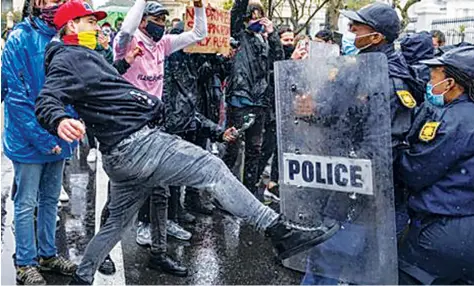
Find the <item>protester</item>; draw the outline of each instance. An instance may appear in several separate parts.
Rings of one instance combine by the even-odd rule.
[[[245,116],[251,113],[255,115],[255,123],[246,130],[244,137],[245,144],[244,185],[257,196],[258,190],[257,185],[259,178],[258,162],[260,157],[263,137],[263,130],[265,123],[265,116],[274,97],[269,93],[270,83],[269,78],[271,68],[274,62],[284,58],[283,48],[271,21],[265,17],[263,7],[259,4],[253,3],[249,4],[247,0],[236,0],[231,11],[231,35],[240,42],[240,48],[236,55],[226,87],[226,96],[228,105],[227,116],[227,125],[239,127],[243,124]],[[240,142],[229,145],[223,160],[231,169],[235,164],[239,150]]]
[[[133,7],[129,11],[121,28],[115,39],[114,48],[116,60],[123,58],[128,52],[138,47],[143,48],[143,55],[135,60],[135,61],[123,76],[134,85],[161,99],[163,86],[164,61],[166,56],[204,38],[207,28],[204,12],[204,8],[196,7],[195,24],[193,30],[177,35],[164,35],[166,16],[170,14],[162,5],[154,1],[137,0]],[[160,188],[154,192],[149,201],[145,202],[143,208],[139,213],[139,226],[137,230],[137,243],[141,245],[151,245],[151,257],[149,265],[153,268],[160,268],[166,272],[180,276],[187,275],[187,269],[181,265],[166,253],[167,216],[168,196],[164,189]],[[181,238],[189,237],[189,233],[176,223],[168,227],[169,232]]]
[[[79,139],[85,134],[85,127],[81,121],[70,118],[64,111],[64,105],[72,102],[87,127],[92,129],[100,144],[105,170],[111,180],[110,217],[89,244],[71,284],[92,284],[95,272],[102,261],[121,238],[126,226],[130,224],[134,215],[157,186],[182,185],[208,189],[226,210],[266,231],[282,260],[301,252],[331,237],[338,228],[338,224],[333,221],[325,221],[325,224],[308,229],[286,221],[272,210],[264,206],[233,176],[228,168],[217,157],[186,141],[165,133],[158,128],[165,119],[163,115],[163,104],[156,96],[144,92],[120,77],[116,70],[97,52],[78,43],[64,41],[64,44],[51,44],[46,52],[46,68],[47,80],[36,103],[36,113],[40,123],[52,133],[70,141]],[[97,26],[97,20],[105,17],[105,13],[91,11],[83,2],[71,1],[62,6],[55,18],[55,24],[62,29],[64,37],[75,37],[78,33],[94,30]],[[195,2],[196,16],[205,24],[206,20],[201,1]],[[173,47],[178,50],[185,47],[182,43]],[[94,74],[85,71],[101,71]],[[206,29],[202,35],[206,37]],[[176,37],[190,34],[184,33]]]
[[[432,42],[435,49],[439,49],[440,47],[444,46],[446,42],[446,38],[444,33],[442,31],[438,30],[433,30],[430,32],[432,37]]]
[[[9,36],[2,57],[2,87],[8,92],[5,101],[5,127],[3,142],[5,155],[13,162],[16,191],[14,197],[15,258],[16,278],[19,283],[34,285],[45,285],[46,281],[39,271],[60,273],[66,275],[72,275],[77,267],[70,261],[57,255],[55,236],[59,197],[61,192],[62,174],[65,159],[71,156],[72,146],[65,141],[49,133],[39,125],[34,113],[35,101],[45,81],[44,70],[44,54],[46,46],[56,33],[53,23],[53,18],[61,3],[54,0],[32,2],[32,14],[16,26]],[[34,216],[36,206],[37,210],[36,227]],[[73,117],[70,112],[67,117]]]
[[[412,76],[421,80],[422,80],[425,85],[430,81],[430,71],[429,67],[421,63],[422,60],[433,59],[435,50],[431,39],[431,35],[427,32],[421,32],[406,35],[405,37],[401,39],[400,44],[402,53],[408,65],[409,65]]]
[[[314,41],[316,42],[332,44],[334,43],[334,36],[332,31],[330,30],[324,29],[324,30],[317,31],[319,32],[315,35]]]
[[[279,30],[279,36],[284,50],[285,56],[284,54],[284,59],[290,59],[293,52],[294,52],[295,46],[295,36],[293,30],[288,26],[282,26]]]
[[[464,47],[451,50],[441,57],[421,62],[431,67],[431,80],[427,89],[427,100],[432,104],[424,104],[419,112],[407,137],[407,147],[400,155],[398,169],[401,178],[406,184],[409,190],[410,228],[401,243],[399,251],[400,284],[449,285],[457,284],[462,285],[474,280],[474,112],[474,47]]]

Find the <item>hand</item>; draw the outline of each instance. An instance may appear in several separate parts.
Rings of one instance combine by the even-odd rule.
[[[58,127],[58,136],[62,139],[70,143],[71,143],[75,140],[79,140],[83,138],[85,133],[85,127],[83,123],[81,121],[73,119],[67,118],[69,119],[63,119],[60,123]]]
[[[315,114],[313,100],[311,96],[312,95],[307,94],[306,95],[302,95],[296,96],[294,103],[295,110],[295,114],[299,117],[309,117]]]
[[[236,128],[235,127],[231,127],[231,128],[226,129],[223,135],[223,140],[226,142],[232,142],[236,140],[237,140],[238,136],[238,132]]]
[[[138,56],[142,56],[143,54],[143,50],[139,47],[137,46],[132,50],[127,53],[125,57],[126,62],[131,65]]]
[[[107,37],[101,33],[100,32],[98,36],[98,40],[99,44],[105,49],[108,49],[109,47],[109,41],[108,37]]]
[[[194,7],[198,7],[199,8],[203,7],[203,3],[202,0],[194,0],[193,3],[194,3]]]
[[[291,57],[291,59],[295,60],[306,59],[308,56],[308,52],[305,47],[300,45],[300,46],[296,48]]]
[[[265,30],[266,33],[270,34],[274,32],[274,29],[272,21],[271,21],[267,18],[262,18],[260,21],[260,23],[264,26]]]
[[[58,155],[61,154],[62,150],[60,146],[56,145],[52,150],[51,152],[54,154]]]

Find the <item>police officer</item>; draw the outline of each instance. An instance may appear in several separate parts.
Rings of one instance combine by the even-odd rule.
[[[397,163],[398,171],[410,192],[408,204],[411,220],[408,233],[401,242],[399,254],[400,284],[466,284],[474,282],[474,47],[462,47],[450,51],[438,58],[421,62],[431,67],[431,80],[428,85],[426,99],[431,104],[425,103],[421,108],[407,137],[409,147],[402,152]]]
[[[343,10],[341,13],[351,20],[349,27],[349,31],[343,35],[342,44],[342,48],[343,54],[351,55],[374,52],[379,52],[383,53],[387,56],[388,60],[390,84],[390,99],[392,130],[391,129],[392,140],[393,156],[395,161],[397,153],[398,146],[402,145],[406,135],[411,125],[414,108],[418,105],[415,97],[422,98],[424,91],[424,86],[416,81],[411,75],[407,64],[401,53],[395,50],[393,42],[398,38],[400,29],[400,21],[396,12],[391,6],[383,3],[375,3],[356,11]],[[409,220],[405,210],[406,195],[403,187],[396,174],[394,175],[395,191],[395,205],[397,213],[397,232],[399,236]]]

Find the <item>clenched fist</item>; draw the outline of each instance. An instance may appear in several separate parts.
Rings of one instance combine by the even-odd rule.
[[[69,118],[62,120],[59,125],[58,128],[57,132],[59,137],[68,142],[71,143],[75,140],[79,140],[82,139],[85,133],[85,127],[83,123],[81,121]]]

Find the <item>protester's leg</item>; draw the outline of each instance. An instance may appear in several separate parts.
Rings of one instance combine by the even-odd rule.
[[[111,182],[110,200],[109,209],[110,215],[106,221],[105,225],[101,227],[99,231],[92,239],[89,243],[86,249],[82,260],[76,272],[77,277],[84,282],[92,283],[94,275],[99,265],[105,258],[119,241],[126,228],[131,222],[134,216],[143,205],[152,191],[140,185],[135,184],[131,181],[122,183]]]
[[[152,238],[151,251],[153,253],[166,253],[167,241],[166,227],[168,216],[168,206],[169,190],[163,187],[159,187],[154,189],[150,197],[151,204],[150,205],[151,234]]]
[[[86,135],[88,140],[89,146],[92,149],[97,149],[97,145],[95,139],[94,134],[93,134],[91,129],[87,128],[86,131]]]
[[[116,271],[115,265],[109,253],[101,264],[98,270],[101,273],[105,275],[111,275],[115,273]],[[102,211],[101,216],[100,226],[102,227],[105,223],[110,214],[108,207],[110,202],[110,180],[107,185],[107,200],[105,205]]]
[[[276,121],[272,117],[271,111],[267,111],[265,114],[265,122],[264,127],[263,140],[261,150],[261,155],[259,159],[258,168],[258,172],[259,176],[261,176],[268,162],[274,151],[276,144]]]
[[[151,223],[150,214],[150,198],[148,198],[140,209],[138,213],[138,221],[142,223],[147,224]]]
[[[13,162],[14,170],[14,175],[16,190],[14,198],[14,216],[15,238],[15,248],[16,257],[15,261],[17,266],[37,266],[37,254],[36,239],[34,225],[34,212],[37,205],[37,198],[44,165],[40,164],[26,164]]]
[[[101,214],[101,219],[100,224],[101,228],[105,223],[110,214],[108,207],[108,206],[110,202],[110,180],[107,185],[107,200]]]
[[[278,163],[279,165],[278,158],[278,149],[276,145],[275,147],[272,159],[271,169],[270,180],[273,182],[278,183],[279,177],[279,168]]]
[[[263,109],[259,108],[256,108],[252,110],[256,116],[254,124],[250,128],[246,130],[245,135],[245,148],[244,181],[244,185],[261,200],[263,200],[262,194],[257,194],[257,188],[256,186],[260,178],[259,167],[259,160],[261,155],[261,151],[263,136],[263,131],[265,120]]]
[[[169,189],[170,196],[168,202],[168,219],[174,221],[174,222],[178,222],[178,218],[180,194],[180,187],[174,186],[170,186]]]
[[[56,225],[56,218],[58,210],[57,204],[61,190],[63,169],[64,165],[64,160],[45,164],[44,166],[40,183],[38,207],[37,225],[38,247],[38,253],[40,257],[49,258],[55,256],[57,252],[55,243]]]

